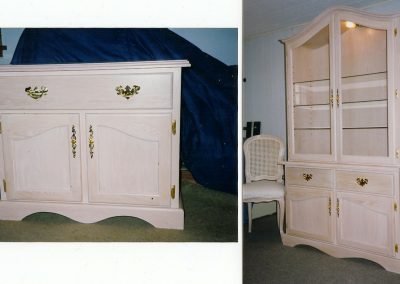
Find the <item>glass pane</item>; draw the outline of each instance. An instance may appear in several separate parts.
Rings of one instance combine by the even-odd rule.
[[[342,121],[343,155],[370,156],[388,156],[388,118],[387,65],[387,31],[367,27],[354,23],[346,21],[341,21],[341,89],[342,111]]]
[[[329,38],[329,26],[327,26],[302,45],[293,50],[293,96],[294,107],[293,111],[294,121],[294,145],[296,154],[331,154],[331,120],[329,94],[330,87]]]

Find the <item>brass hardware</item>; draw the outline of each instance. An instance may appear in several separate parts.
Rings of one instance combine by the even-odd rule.
[[[135,95],[138,94],[139,90],[140,90],[140,86],[134,85],[131,87],[127,85],[124,89],[121,85],[119,86],[117,86],[115,90],[117,91],[117,95],[121,96],[127,99],[130,99],[130,97]]]
[[[395,91],[395,97],[398,98],[399,97],[399,93],[397,88]]]
[[[339,89],[337,89],[336,96],[336,100],[338,108],[339,107],[340,97],[339,93]]]
[[[394,28],[394,35],[396,38],[397,34],[397,28]]]
[[[395,253],[398,253],[398,244],[395,244]]]
[[[2,134],[2,125],[0,121],[0,134]]]
[[[173,120],[172,123],[171,127],[172,133],[174,136],[176,133],[176,120]]]
[[[398,203],[394,202],[394,211],[397,211],[397,204]]]
[[[34,88],[30,87],[25,88],[25,93],[26,91],[27,95],[36,100],[40,98],[44,95],[47,95],[48,89],[42,85],[39,90],[38,87],[35,86]]]
[[[72,129],[71,143],[73,158],[77,157],[76,156],[76,154],[77,142],[75,126],[73,124]]]
[[[3,188],[4,192],[7,192],[7,188],[6,181],[7,180],[3,179]]]
[[[312,174],[309,174],[303,173],[303,178],[307,181],[311,180],[312,178]]]
[[[398,148],[395,153],[396,158],[399,159],[400,157],[400,151]]]
[[[328,210],[330,217],[331,215],[331,197],[329,197],[328,206]]]
[[[340,212],[339,204],[339,200],[337,197],[336,209],[337,213],[337,217],[339,217],[339,210]]]
[[[92,125],[90,125],[89,130],[89,143],[90,157],[93,158],[94,153],[93,148],[94,150],[94,137]]]
[[[368,184],[368,179],[366,178],[358,177],[356,180],[357,184],[361,186],[362,187],[367,184]]]
[[[172,185],[171,190],[171,198],[174,199],[175,199],[175,185]]]
[[[330,95],[329,99],[331,107],[332,109],[333,107],[334,99],[333,90],[332,88],[330,91]]]

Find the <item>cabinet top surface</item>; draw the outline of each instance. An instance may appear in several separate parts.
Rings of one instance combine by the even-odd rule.
[[[0,66],[0,72],[24,72],[47,71],[73,71],[108,70],[131,69],[144,69],[167,68],[172,68],[191,67],[189,61],[185,60],[167,60],[163,61],[146,61],[124,62],[91,63],[84,63],[62,64],[42,64],[20,65],[6,65]]]

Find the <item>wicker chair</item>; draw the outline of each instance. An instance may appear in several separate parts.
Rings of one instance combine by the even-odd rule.
[[[245,158],[245,168],[246,182],[243,186],[243,202],[248,203],[248,211],[249,223],[248,230],[251,234],[252,226],[252,208],[254,203],[275,201],[279,207],[279,211],[277,207],[277,215],[279,228],[281,235],[283,232],[284,201],[284,187],[282,179],[283,171],[283,166],[279,162],[283,160],[284,150],[283,143],[278,138],[268,135],[256,135],[246,140],[243,146]]]

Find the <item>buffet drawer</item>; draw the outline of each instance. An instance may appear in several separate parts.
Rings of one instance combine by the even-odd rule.
[[[339,190],[352,191],[374,193],[389,195],[393,195],[394,191],[394,174],[388,173],[365,172],[357,171],[350,171],[338,170],[336,173],[336,188]]]
[[[318,187],[329,188],[333,187],[333,174],[331,169],[318,169],[314,168],[294,167],[286,167],[286,175],[285,180],[287,185],[309,186],[314,187]]]
[[[85,72],[71,72],[65,71],[55,75],[34,75],[0,77],[0,109],[142,109],[152,109],[161,108],[168,109],[172,108],[173,86],[173,72],[145,73],[135,73],[131,74],[127,73],[119,74],[85,74]],[[117,94],[116,87],[121,86],[124,90],[128,85],[131,89],[135,85],[141,87],[135,95],[133,91],[129,98]],[[28,95],[26,88],[34,89],[36,87],[38,91],[45,87],[48,91],[39,98],[40,92],[33,94],[34,98]]]

